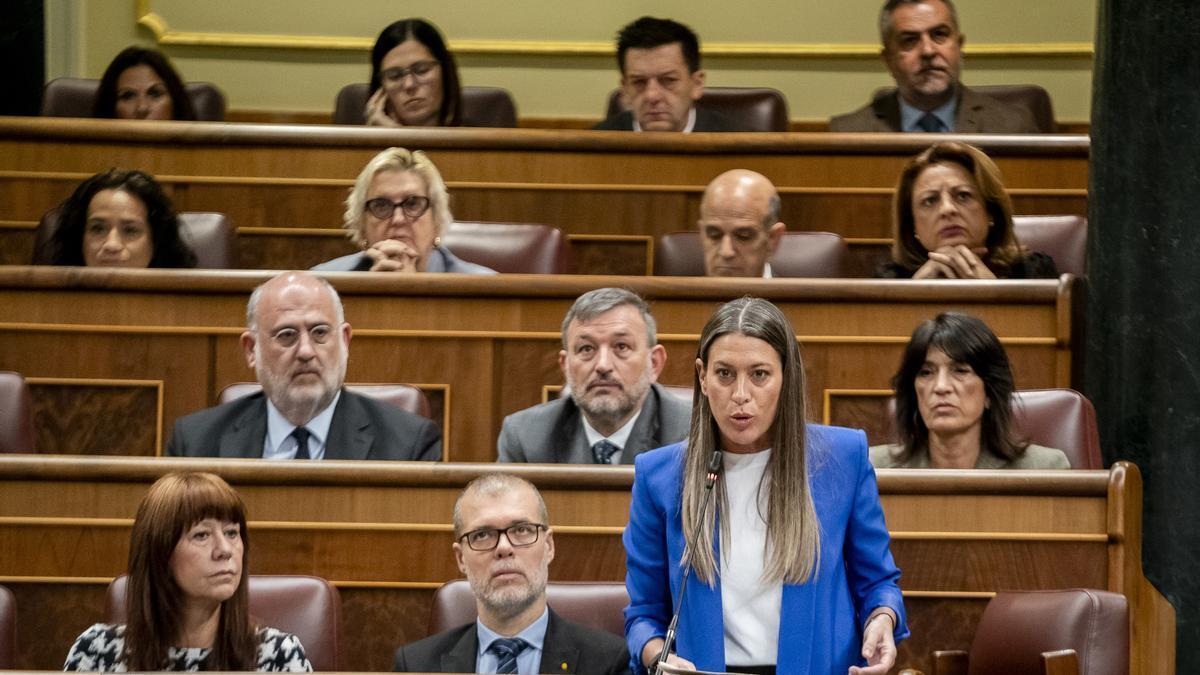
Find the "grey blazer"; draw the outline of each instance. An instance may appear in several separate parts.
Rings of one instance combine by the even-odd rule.
[[[427,263],[426,273],[497,274],[491,268],[465,261],[456,257],[444,246],[438,246],[431,251]],[[330,272],[347,271],[368,271],[372,263],[364,252],[358,252],[321,263],[311,268],[312,271],[326,271]]]
[[[996,133],[1027,134],[1040,133],[1031,112],[1021,107],[1010,105],[960,84],[960,98],[956,112],[954,133]],[[900,107],[897,91],[891,90],[876,97],[865,106],[853,112],[833,117],[830,121],[830,130],[836,132],[900,132]]]
[[[582,675],[617,675],[629,672],[630,658],[623,639],[615,635],[575,624],[560,617],[551,610],[545,636],[542,656],[537,673],[572,673]],[[478,634],[475,621],[461,627],[449,630],[406,645],[396,650],[392,670],[399,672],[475,673],[479,646]]]
[[[1071,469],[1067,456],[1061,450],[1030,444],[1022,455],[1015,460],[1009,461],[988,451],[982,452],[977,460],[974,469]],[[898,444],[873,446],[869,448],[870,460],[874,468],[931,468],[928,452],[915,453],[907,462],[900,462],[897,458],[903,447]]]
[[[498,442],[498,460],[502,462],[563,463],[592,464],[594,460],[582,425],[581,412],[570,396],[564,397],[514,413],[504,419]],[[689,430],[691,405],[656,384],[651,386],[622,454],[621,463],[632,465],[636,454],[684,440]]]
[[[439,460],[442,454],[440,431],[432,421],[380,401],[343,389],[331,421],[325,452],[325,459],[392,460]],[[167,456],[205,457],[261,458],[266,437],[267,411],[265,394],[260,392],[214,407],[177,419],[166,449]]]

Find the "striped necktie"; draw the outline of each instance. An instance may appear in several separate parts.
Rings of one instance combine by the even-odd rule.
[[[600,464],[609,464],[613,454],[619,450],[618,446],[606,439],[602,439],[594,444],[591,448],[595,463]]]
[[[520,638],[498,638],[489,645],[488,650],[496,656],[498,661],[496,673],[517,673],[517,657],[526,648],[530,646],[528,642]]]

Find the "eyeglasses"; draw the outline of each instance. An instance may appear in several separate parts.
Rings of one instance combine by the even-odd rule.
[[[271,339],[282,348],[290,348],[299,343],[300,337],[300,331],[294,328],[283,328],[271,335]],[[311,341],[316,344],[324,344],[329,341],[334,332],[331,326],[324,324],[319,324],[308,329],[307,332]]]
[[[498,546],[501,533],[506,536],[511,546],[516,547],[527,547],[538,541],[541,531],[549,529],[547,525],[528,522],[521,522],[502,529],[486,527],[474,530],[459,537],[459,542],[465,542],[470,549],[476,551],[492,551]]]
[[[365,204],[365,211],[380,220],[390,220],[396,208],[400,208],[406,217],[411,220],[415,220],[421,217],[429,208],[431,203],[428,197],[416,195],[412,195],[399,202],[394,202],[388,198],[380,197],[368,200]]]
[[[383,79],[391,83],[401,83],[410,73],[417,82],[423,82],[431,79],[431,75],[440,65],[438,61],[433,60],[417,61],[406,68],[391,68],[383,71],[382,74]]]

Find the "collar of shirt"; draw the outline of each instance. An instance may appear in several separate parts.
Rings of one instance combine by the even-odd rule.
[[[688,121],[680,133],[691,133],[694,129],[696,118],[696,109],[693,105],[689,112]],[[642,130],[636,115],[633,115],[632,122],[632,130],[635,132],[641,132]]]
[[[284,417],[267,397],[267,432],[265,440],[263,458],[268,459],[294,459],[298,448],[296,442],[290,435],[296,427]],[[340,388],[331,403],[304,425],[310,433],[309,447],[311,459],[323,459],[325,455],[326,442],[333,414],[340,399],[341,392]]]
[[[610,458],[610,464],[620,464],[623,450],[628,441],[637,420],[641,413],[640,408],[627,422],[610,436],[606,437],[594,428],[588,421],[584,414],[580,411],[580,417],[587,439],[588,447],[593,446],[596,442],[605,439],[617,446],[618,450]]]
[[[953,132],[955,128],[955,119],[958,100],[957,96],[953,97],[946,103],[932,111],[923,111],[908,104],[903,97],[896,94],[900,104],[901,132],[917,132],[922,131],[917,123],[927,112],[931,113],[940,120],[948,132]]]
[[[774,278],[772,269],[769,262],[764,264],[764,268],[762,278]]]
[[[546,632],[548,625],[548,608],[545,608],[541,616],[514,637],[524,639],[530,646],[522,651],[517,657],[517,670],[520,675],[535,675],[539,670]],[[504,637],[488,628],[478,618],[476,622],[479,649],[477,655],[477,673],[495,673],[498,665],[498,660],[495,655],[487,651],[494,640]]]

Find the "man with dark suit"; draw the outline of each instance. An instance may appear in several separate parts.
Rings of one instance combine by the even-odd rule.
[[[394,670],[400,672],[494,673],[565,673],[606,675],[629,672],[630,658],[622,637],[569,622],[548,607],[545,590],[555,547],[544,501],[532,483],[512,475],[495,473],[478,476],[462,491],[454,507],[454,553],[458,567],[471,585],[478,617],[476,621],[403,646],[395,651]]]
[[[691,405],[655,383],[666,361],[666,350],[656,342],[656,325],[644,300],[628,290],[603,287],[580,296],[564,318],[559,363],[568,386],[559,399],[514,413],[504,419],[498,442],[498,460],[504,462],[630,464],[638,453],[682,440],[688,433]]]
[[[618,34],[617,59],[621,74],[620,85],[622,101],[628,109],[609,117],[593,128],[599,130],[691,132],[724,132],[741,130],[737,122],[719,113],[695,105],[704,92],[705,71],[700,68],[699,40],[690,28],[672,20],[645,16],[624,27]]]
[[[247,329],[240,337],[247,364],[254,369],[263,391],[177,419],[167,450],[167,455],[193,457],[260,457],[270,459],[337,459],[438,460],[441,455],[440,432],[432,422],[388,404],[343,389],[351,331],[335,289],[325,280],[304,272],[288,272],[272,278],[254,290],[247,307]]]
[[[952,0],[888,0],[880,13],[881,56],[896,83],[896,89],[883,92],[862,109],[830,119],[830,130],[837,132],[944,132],[967,133],[1035,133],[1039,130],[1030,111],[971,90],[960,83],[961,49],[965,38],[961,33]]]
[[[721,174],[710,182],[703,193],[698,223],[704,255],[706,276],[771,278],[773,274],[768,261],[778,248],[787,228],[781,219],[781,201],[774,185],[764,175],[745,169],[732,169]]]

